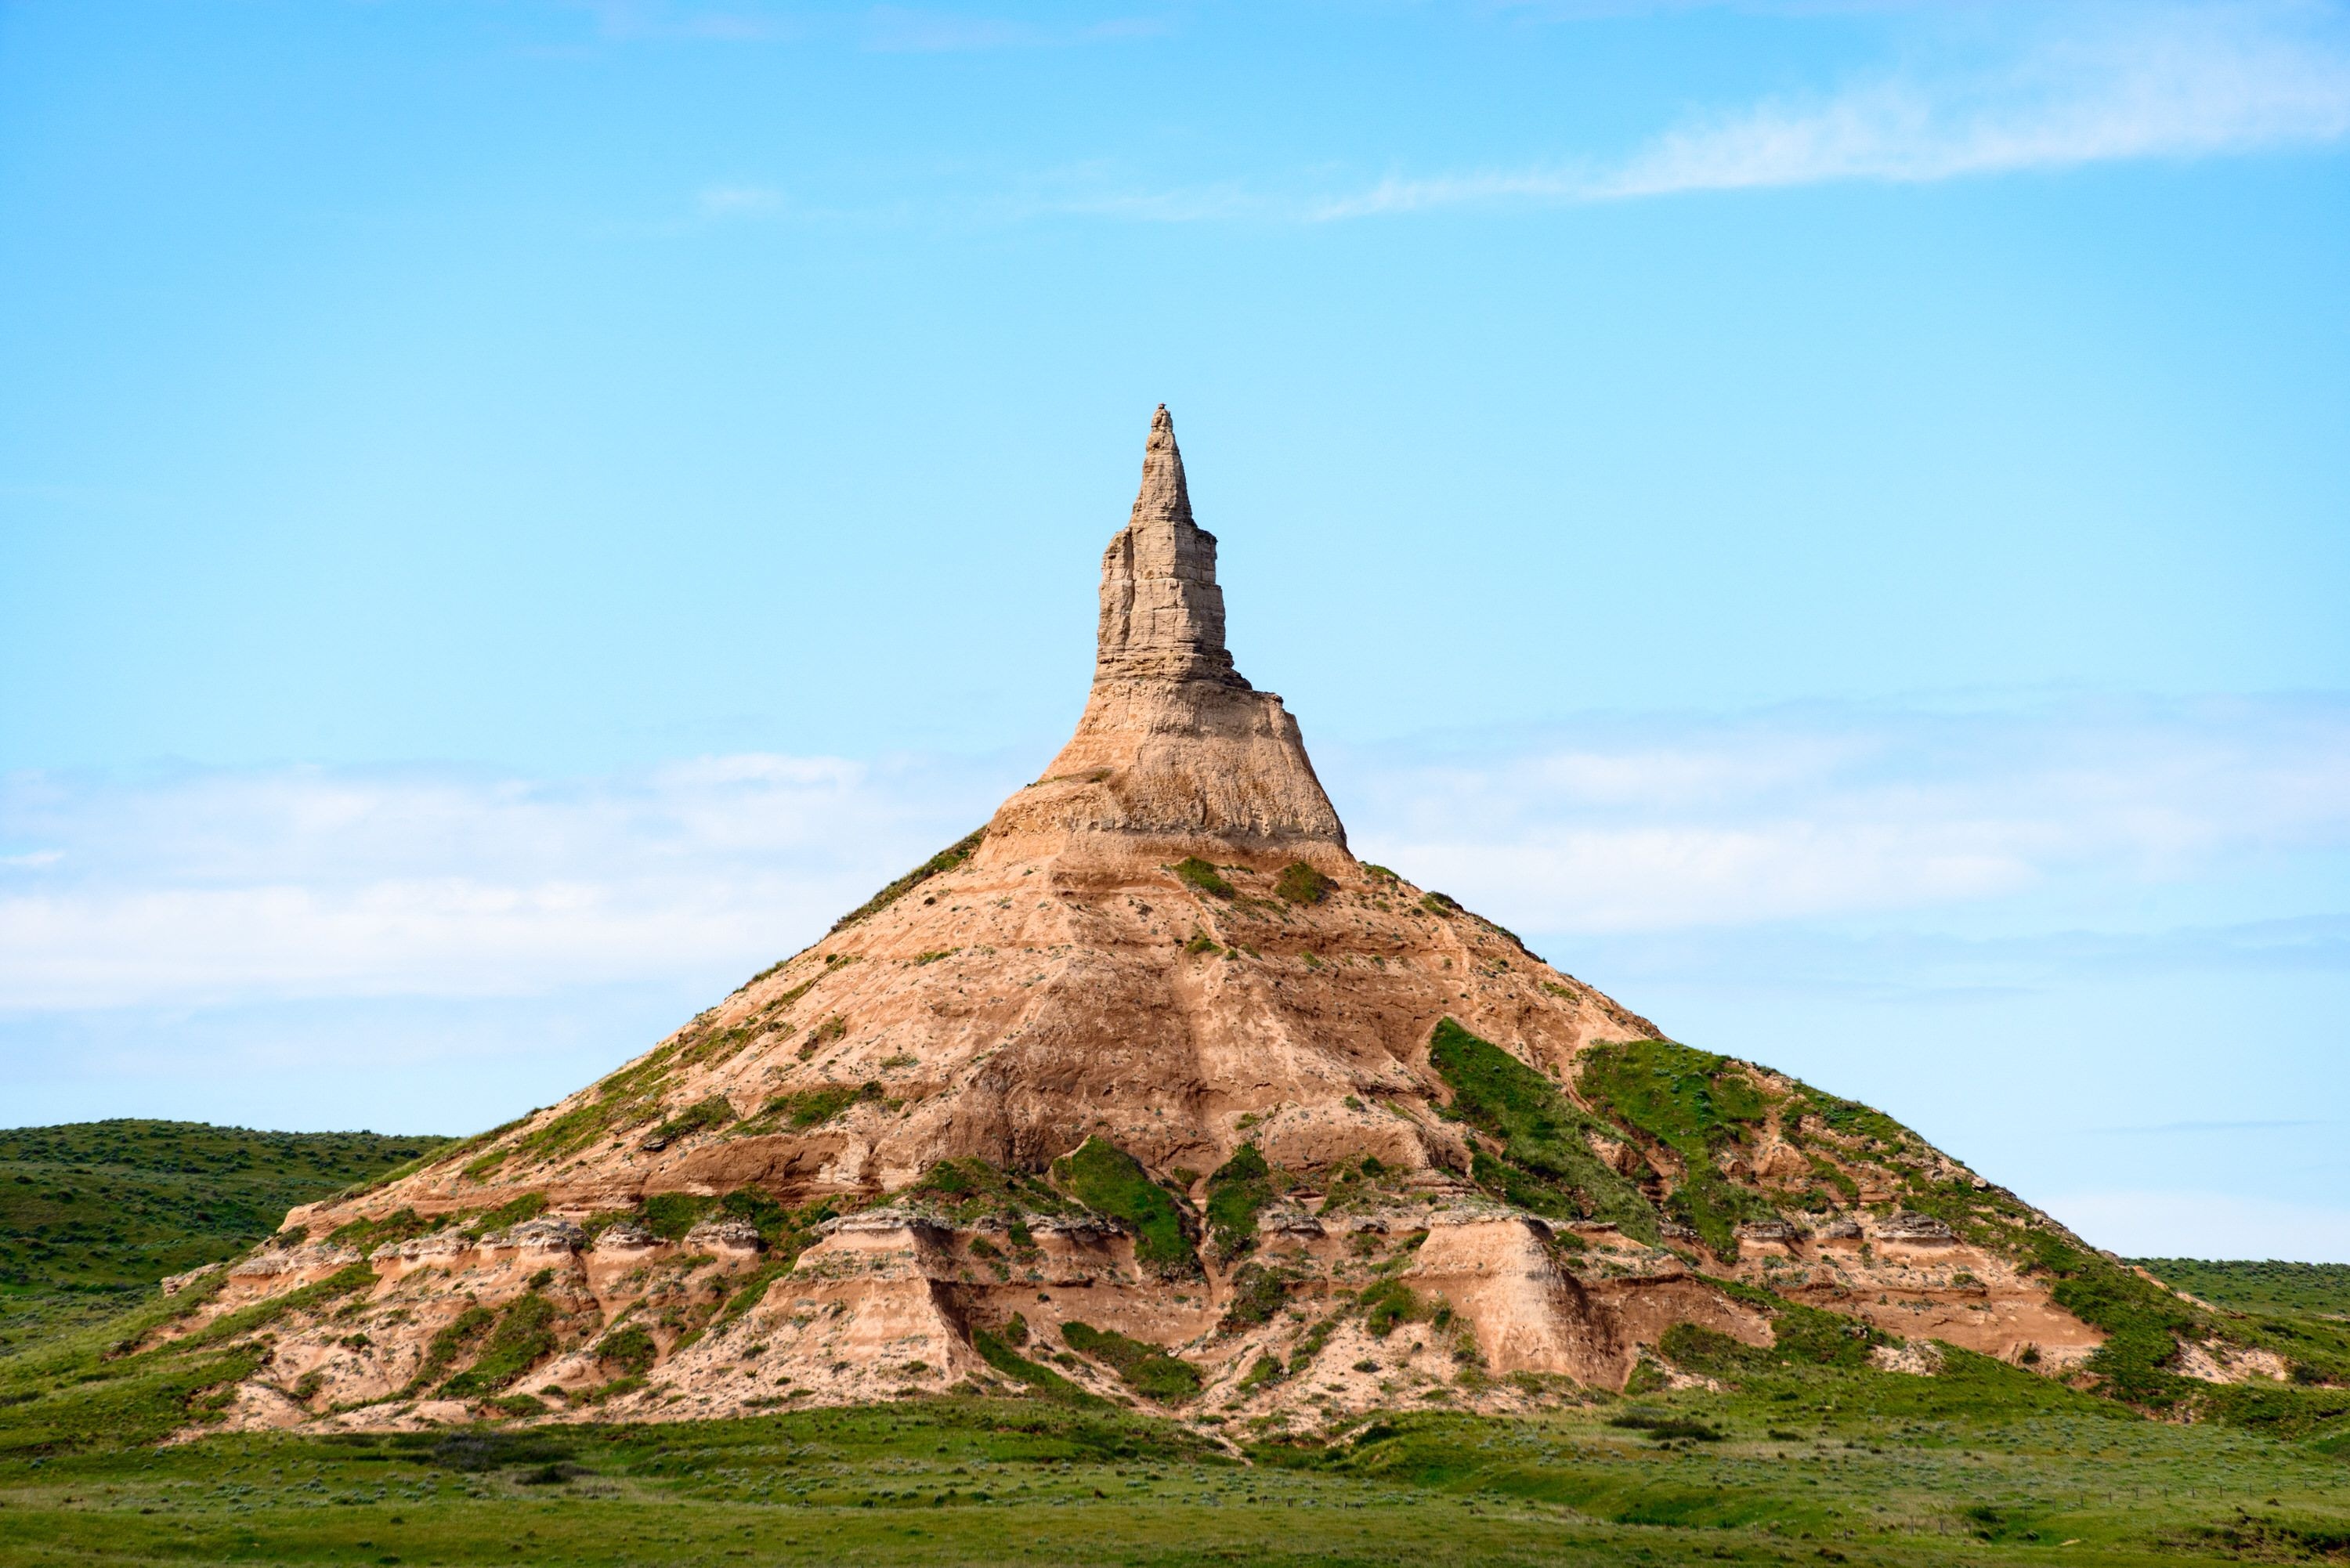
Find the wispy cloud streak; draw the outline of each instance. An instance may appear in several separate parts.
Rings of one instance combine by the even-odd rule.
[[[1912,183],[2127,160],[2194,158],[2333,144],[2350,135],[2350,49],[2333,7],[2286,5],[2108,8],[2069,14],[2070,30],[2053,23],[2004,61],[1970,69],[1915,67],[1856,82],[1823,97],[1774,99],[1730,112],[1705,113],[1660,135],[1619,161],[1575,161],[1383,180],[1364,190],[1306,205],[1305,216],[1324,221],[1473,204],[1607,202],[1676,194],[1856,182]]]

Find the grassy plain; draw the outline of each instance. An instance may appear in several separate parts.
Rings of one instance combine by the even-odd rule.
[[[2235,1427],[2158,1421],[1998,1363],[1952,1352],[1937,1377],[1837,1366],[1751,1366],[1723,1387],[1568,1404],[1542,1416],[1501,1421],[1424,1409],[1357,1420],[1326,1446],[1207,1422],[1178,1424],[1041,1399],[952,1398],[658,1427],[456,1428],[389,1436],[222,1435],[159,1447],[160,1429],[201,1406],[203,1374],[102,1376],[111,1326],[76,1334],[9,1362],[0,1404],[0,1560],[9,1563],[2174,1563],[2185,1560],[2325,1561],[2350,1558],[2350,1434],[2285,1440]]]

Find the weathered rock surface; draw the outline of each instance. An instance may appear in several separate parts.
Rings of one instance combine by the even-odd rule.
[[[234,1423],[397,1426],[483,1416],[683,1417],[964,1386],[1076,1389],[1284,1424],[1424,1397],[1500,1410],[1623,1384],[1674,1324],[1768,1345],[1773,1316],[1701,1276],[1730,1273],[1911,1338],[1929,1334],[1995,1354],[2082,1355],[2098,1340],[2012,1263],[1891,1201],[1903,1184],[1973,1179],[1908,1133],[1849,1134],[1800,1084],[1708,1057],[1755,1109],[1706,1145],[1627,1116],[1577,1075],[1610,1052],[1660,1041],[1656,1028],[1451,900],[1356,859],[1282,701],[1242,679],[1226,647],[1213,537],[1194,523],[1170,421],[1154,418],[1134,512],[1105,552],[1095,682],[1069,745],[975,835],[599,1083],[378,1188],[301,1210],[172,1334],[282,1299],[273,1350],[230,1414]],[[1431,1044],[1448,1018],[1520,1078],[1509,1092],[1574,1130],[1529,1166]],[[1159,1348],[1152,1380],[1124,1382],[1087,1329]]]

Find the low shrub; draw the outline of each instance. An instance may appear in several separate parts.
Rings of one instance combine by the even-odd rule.
[[[1404,1322],[1429,1322],[1434,1317],[1434,1308],[1400,1282],[1390,1279],[1370,1286],[1357,1297],[1357,1303],[1364,1311],[1366,1330],[1375,1337],[1385,1338]]]
[[[1271,1322],[1287,1300],[1289,1282],[1283,1274],[1254,1262],[1244,1263],[1232,1277],[1233,1292],[1219,1328],[1223,1332],[1232,1332]]]
[[[1662,1441],[1679,1438],[1708,1442],[1721,1441],[1728,1434],[1703,1421],[1658,1412],[1634,1410],[1610,1417],[1608,1425],[1620,1428],[1638,1430],[1652,1440]]]

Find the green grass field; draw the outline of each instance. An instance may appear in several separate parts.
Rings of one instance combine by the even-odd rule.
[[[1333,1448],[1222,1453],[1195,1430],[1028,1401],[950,1400],[661,1428],[429,1433],[359,1439],[221,1437],[185,1446],[0,1461],[0,1553],[12,1564],[119,1562],[639,1563],[773,1562],[1177,1563],[1931,1562],[2149,1563],[2243,1555],[2280,1562],[2350,1554],[2350,1466],[2337,1456],[2216,1428],[2178,1428],[2116,1415],[2110,1406],[1908,1379],[1905,1386],[1814,1386],[1799,1408],[1770,1389],[1584,1407],[1549,1417],[1503,1422],[1426,1414],[1375,1421]],[[1722,1437],[1659,1441],[1621,1420],[1670,1412]]]

